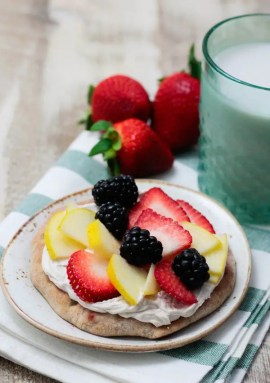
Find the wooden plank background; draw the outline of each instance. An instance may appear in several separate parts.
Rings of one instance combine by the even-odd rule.
[[[215,23],[225,18],[245,13],[262,12],[270,12],[270,3],[266,0],[136,0],[0,0],[0,164],[1,168],[0,189],[0,218],[4,217],[24,196],[78,134],[80,130],[76,123],[85,107],[85,96],[87,85],[98,81],[111,74],[124,73],[140,80],[151,94],[155,93],[158,77],[184,68],[186,64],[186,54],[191,43],[195,41],[199,55],[201,42],[206,31]],[[0,358],[0,383],[23,382],[48,383],[53,381]],[[270,361],[270,336],[268,335],[245,381],[251,383],[269,383]]]

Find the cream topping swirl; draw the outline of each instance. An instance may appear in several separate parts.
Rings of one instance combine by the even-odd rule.
[[[142,297],[137,305],[129,305],[121,296],[111,299],[94,303],[88,303],[81,300],[74,292],[68,280],[66,269],[68,259],[56,261],[51,259],[45,246],[42,255],[42,266],[45,273],[48,277],[58,288],[67,293],[72,300],[76,301],[85,308],[96,312],[103,313],[117,314],[125,318],[134,318],[142,322],[151,323],[157,327],[167,325],[181,317],[188,317],[193,315],[199,307],[203,304],[205,300],[209,298],[216,285],[207,282],[199,289],[193,291],[197,298],[198,302],[189,306],[180,303],[163,291],[150,298]]]

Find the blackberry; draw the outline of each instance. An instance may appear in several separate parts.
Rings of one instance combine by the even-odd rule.
[[[128,263],[138,266],[142,266],[151,263],[156,263],[161,260],[163,248],[161,242],[156,239],[156,237],[150,235],[150,232],[135,226],[131,229],[125,232],[123,239],[120,249],[120,255],[127,260]]]
[[[128,224],[128,212],[126,208],[122,206],[117,202],[108,202],[103,204],[102,204],[96,214],[95,218],[100,220],[113,235],[113,236],[119,240],[121,240],[127,228]]]
[[[204,257],[194,248],[190,248],[183,251],[173,259],[172,268],[174,272],[187,287],[191,290],[199,288],[209,279],[209,274],[208,272],[209,268]]]
[[[138,198],[138,189],[133,177],[129,175],[121,175],[105,180],[101,180],[96,183],[93,188],[92,193],[95,203],[99,206],[106,202],[119,202],[122,206],[129,207],[133,206],[136,202]]]

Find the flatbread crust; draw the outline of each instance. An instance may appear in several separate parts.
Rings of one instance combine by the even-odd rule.
[[[98,313],[84,308],[76,302],[69,298],[68,294],[56,287],[49,279],[42,269],[42,255],[44,244],[44,227],[39,230],[32,243],[31,274],[31,279],[33,284],[47,301],[55,312],[65,320],[82,330],[97,335],[107,337],[130,336],[136,336],[151,339],[158,339],[178,331],[217,310],[231,294],[235,284],[236,274],[235,261],[231,251],[229,254],[224,275],[222,280],[212,293],[210,298],[197,310],[195,314],[188,318],[180,318],[168,325],[157,327],[149,323],[144,323],[132,318],[125,318],[107,313]]]

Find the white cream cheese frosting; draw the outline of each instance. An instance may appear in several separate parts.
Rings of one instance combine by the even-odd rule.
[[[198,302],[188,306],[177,301],[172,297],[161,290],[157,295],[150,298],[143,297],[137,305],[129,305],[121,296],[100,302],[92,303],[88,303],[81,300],[74,292],[68,280],[66,269],[68,259],[57,261],[51,259],[45,246],[42,257],[42,266],[45,273],[48,277],[58,288],[67,293],[72,300],[76,301],[82,306],[93,311],[103,313],[117,314],[125,318],[133,318],[142,322],[151,323],[157,327],[164,325],[168,325],[172,322],[181,317],[188,317],[193,315],[199,307],[203,304],[205,300],[209,298],[216,285],[207,282],[199,289],[193,291],[197,298]]]

